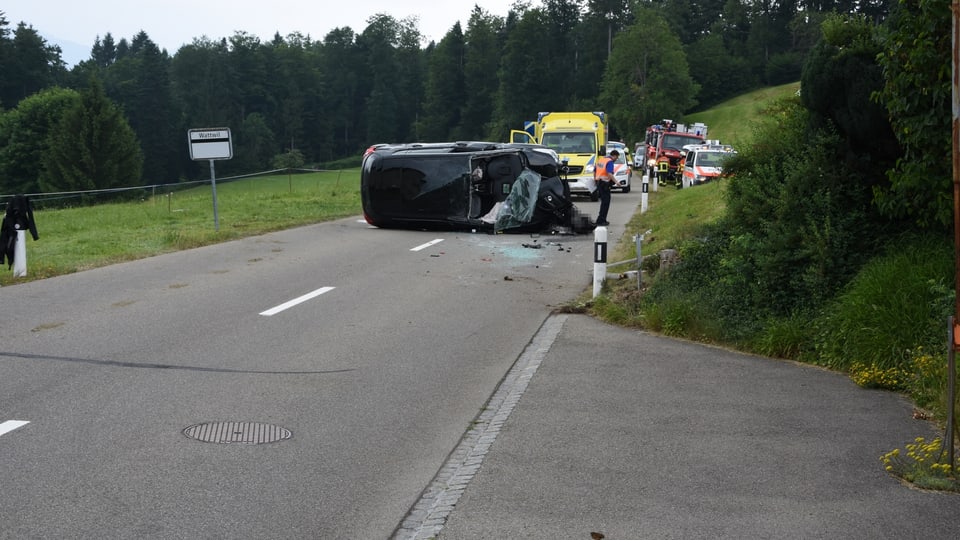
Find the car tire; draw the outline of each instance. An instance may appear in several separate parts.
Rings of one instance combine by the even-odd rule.
[[[599,200],[599,190],[594,190],[596,191],[591,192],[589,196],[591,201],[595,202]]]
[[[627,185],[621,187],[621,192],[624,193],[628,193],[631,191],[631,187],[628,183]]]

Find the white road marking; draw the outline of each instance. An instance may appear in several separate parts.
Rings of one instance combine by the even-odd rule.
[[[480,469],[487,454],[555,341],[567,319],[567,315],[549,316],[495,391],[434,478],[404,519],[392,540],[407,540],[438,537],[450,514],[471,481]]]
[[[11,420],[0,423],[0,436],[19,428],[29,423],[29,421]]]
[[[429,242],[421,245],[410,249],[410,251],[415,251],[413,252],[419,251],[443,241],[443,239],[436,239]]]
[[[309,300],[334,289],[334,287],[323,287],[309,293],[284,303],[260,313],[260,315],[267,316],[271,316]]]

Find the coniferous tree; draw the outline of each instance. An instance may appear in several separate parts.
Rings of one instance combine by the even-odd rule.
[[[406,126],[400,126],[400,108],[407,105],[400,101],[395,78],[403,69],[397,60],[395,45],[399,36],[397,19],[385,14],[378,14],[371,18],[369,24],[358,38],[358,43],[365,57],[365,71],[361,72],[366,97],[363,109],[363,126],[364,139],[367,144],[390,142],[402,142],[401,135],[406,132]]]
[[[236,131],[234,147],[234,157],[217,168],[227,170],[246,172],[262,171],[270,168],[274,157],[280,153],[274,134],[270,128],[264,115],[256,112],[247,116]]]
[[[572,100],[576,99],[577,80],[580,76],[580,62],[576,29],[581,22],[580,11],[580,0],[544,0],[544,20],[546,24],[540,45],[546,54],[546,79],[541,81],[544,87],[550,89],[550,94],[563,97],[563,108],[573,110]],[[617,16],[618,21],[624,20],[623,17]]]
[[[265,52],[266,46],[262,45],[258,37],[246,32],[237,32],[228,39],[229,51],[227,67],[229,88],[223,89],[231,96],[232,104],[231,118],[227,120],[232,125],[241,125],[248,115],[253,113],[270,114],[270,97],[266,94],[267,76]]]
[[[178,124],[179,114],[173,99],[169,77],[169,57],[156,46],[143,31],[134,37],[131,55],[123,61],[129,64],[129,79],[118,82],[126,89],[120,103],[140,143],[144,158],[142,178],[149,183],[172,183],[178,180],[178,151],[185,152],[187,145]]]
[[[349,27],[335,29],[325,36],[322,51],[320,69],[325,75],[327,92],[325,106],[332,128],[332,145],[328,154],[320,157],[330,159],[346,155],[354,151],[362,144],[359,140],[359,126],[363,112],[362,71],[364,67],[360,49],[355,42],[356,36]]]
[[[538,31],[546,26],[545,12],[541,9],[530,9],[521,14],[513,27],[509,29],[502,56],[499,74],[499,85],[496,101],[496,115],[491,127],[491,136],[497,140],[507,140],[510,130],[521,128],[524,121],[535,120],[538,111],[565,110],[568,96],[560,95],[557,90],[546,86],[543,82],[550,79],[549,72],[548,52],[542,45],[542,37]]]
[[[105,68],[113,64],[117,58],[117,48],[112,36],[108,31],[102,40],[97,36],[91,51],[91,60],[93,64],[101,68]]]
[[[312,110],[312,101],[310,96],[320,83],[315,70],[307,56],[304,46],[305,38],[292,34],[289,43],[277,33],[270,45],[267,61],[267,67],[269,74],[267,89],[275,104],[275,113],[270,120],[271,129],[276,135],[281,146],[289,151],[297,145],[302,147],[308,143],[304,139],[304,128],[307,121],[308,110]]]
[[[711,107],[731,97],[754,87],[756,79],[752,74],[746,59],[732,55],[725,47],[722,36],[718,34],[708,34],[685,48],[691,76],[700,87],[697,97],[698,102],[697,106],[702,109]]]
[[[57,84],[65,79],[66,73],[59,46],[50,46],[32,26],[20,22],[8,42],[4,37],[0,37],[0,59],[2,71],[0,78],[0,104],[11,109],[21,100],[43,89]],[[0,19],[0,36],[2,36],[5,20]]]
[[[500,33],[503,27],[502,19],[483,10],[479,6],[475,6],[468,23],[465,35],[464,72],[465,97],[460,115],[460,123],[455,132],[456,138],[466,140],[477,140],[486,138],[486,128],[494,113],[493,104],[498,85],[497,73],[501,47]],[[501,140],[503,134],[496,134],[494,140]]]
[[[465,51],[464,37],[458,22],[441,40],[430,56],[425,100],[417,140],[437,142],[458,138],[454,129],[460,124],[461,105],[467,100],[464,82],[464,65]]]
[[[10,73],[13,53],[12,48],[12,42],[10,38],[11,31],[8,27],[9,23],[5,16],[4,12],[0,10],[0,73]],[[13,86],[15,82],[8,77],[0,77],[0,111],[4,108],[12,108],[13,105],[11,97],[12,93],[9,88]]]
[[[573,110],[598,110],[597,98],[600,90],[600,84],[608,58],[608,46],[609,28],[608,21],[602,13],[587,11],[582,17],[580,23],[576,26],[573,37],[575,44],[575,60],[568,72],[567,77],[573,86],[568,107]]]
[[[183,46],[176,54],[171,63],[171,77],[172,91],[176,100],[183,109],[184,116],[189,124],[186,128],[228,127],[230,122],[230,97],[225,90],[228,85],[228,72],[229,54],[225,40],[213,41],[206,39],[195,39],[191,44]]]
[[[44,159],[39,181],[42,191],[49,192],[100,189],[140,185],[143,159],[136,136],[118,107],[106,96],[101,82],[95,78],[91,78],[88,88],[82,92],[80,102],[66,111],[61,121],[51,136],[49,150]]]

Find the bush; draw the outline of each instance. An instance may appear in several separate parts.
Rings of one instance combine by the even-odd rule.
[[[837,369],[848,371],[856,363],[881,371],[907,368],[911,351],[920,345],[932,350],[944,346],[947,317],[951,314],[954,298],[952,283],[954,275],[954,259],[951,244],[943,238],[908,236],[892,244],[886,254],[869,262],[817,322],[816,350],[818,363]]]
[[[812,346],[814,334],[812,328],[811,319],[806,313],[796,313],[784,318],[772,317],[765,322],[750,344],[750,349],[756,353],[768,356],[803,361],[807,356]]]

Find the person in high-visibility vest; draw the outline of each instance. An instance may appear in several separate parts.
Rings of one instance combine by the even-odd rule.
[[[607,216],[611,199],[611,189],[616,180],[614,175],[615,163],[619,156],[619,151],[615,149],[610,152],[609,156],[600,157],[597,161],[594,170],[594,174],[600,201],[600,207],[597,220],[594,222],[599,226],[604,226],[608,225]]]

